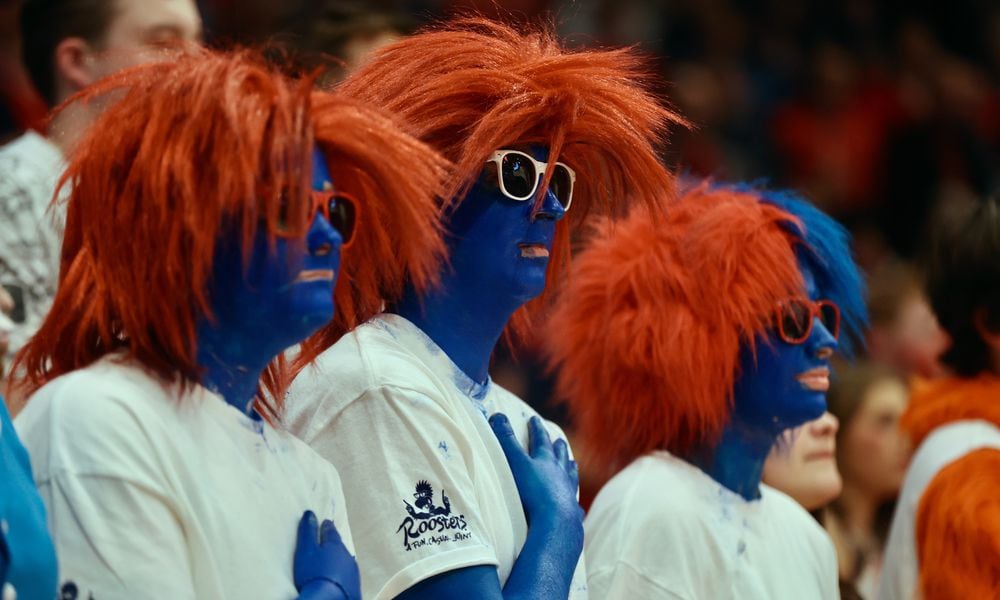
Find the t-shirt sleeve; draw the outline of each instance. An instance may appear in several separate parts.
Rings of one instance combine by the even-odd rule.
[[[48,396],[33,398],[15,424],[33,459],[36,482],[47,510],[49,526],[58,557],[62,597],[101,600],[186,599],[195,597],[191,571],[192,567],[170,477],[170,454],[165,441],[170,434],[166,425],[142,403],[127,400],[140,391],[111,381],[71,376],[55,385]]]
[[[476,497],[473,472],[464,457],[472,454],[468,435],[433,399],[418,391],[388,386],[369,389],[330,420],[312,429],[307,441],[322,455],[337,466],[344,490],[353,538],[362,575],[363,594],[367,598],[390,598],[437,574],[476,565],[498,565],[497,556]]]
[[[926,598],[992,598],[1000,587],[1000,450],[989,448],[974,451],[944,468],[932,480],[922,495],[917,512],[917,545],[922,595]]]
[[[47,507],[60,566],[60,588],[66,597],[93,598],[97,600],[186,599],[195,597],[183,530],[167,499],[159,492],[137,482],[115,477],[62,473],[41,484],[40,490]],[[78,596],[70,594],[72,589],[77,590]]]

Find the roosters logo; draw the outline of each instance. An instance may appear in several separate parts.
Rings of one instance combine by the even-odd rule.
[[[434,490],[427,481],[422,480],[416,483],[413,504],[404,499],[403,502],[408,514],[397,529],[397,533],[402,533],[404,546],[407,551],[427,545],[436,545],[452,541],[460,541],[472,537],[467,531],[467,525],[464,515],[453,515],[450,500],[443,490],[441,496],[441,507],[434,502]]]

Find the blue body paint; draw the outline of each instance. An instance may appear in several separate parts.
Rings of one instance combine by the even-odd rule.
[[[245,265],[237,235],[226,236],[217,246],[209,292],[216,320],[202,319],[198,327],[198,363],[204,368],[203,383],[241,411],[247,412],[257,389],[259,377],[269,362],[283,350],[300,342],[332,319],[334,310],[333,289],[339,266],[341,236],[321,215],[317,213],[304,240],[278,238],[271,244],[265,229],[258,228],[249,259]],[[330,179],[325,166],[315,153],[313,162],[314,188],[320,189]],[[325,272],[329,275],[302,282],[301,277]]]
[[[202,381],[205,386],[223,396],[227,403],[259,419],[251,407],[262,371],[281,352],[306,338],[332,319],[334,312],[334,289],[343,237],[317,212],[304,239],[277,238],[272,241],[263,227],[258,227],[249,256],[245,263],[238,234],[221,237],[217,246],[209,292],[215,319],[202,318],[197,329],[197,354],[199,365],[204,369]],[[301,600],[331,600],[360,598],[360,582],[356,562],[344,546],[332,522],[317,523],[316,516],[307,510],[300,523],[293,560],[293,576]],[[317,190],[331,189],[332,183],[321,153],[315,149],[313,156],[313,188]],[[283,563],[289,557],[278,557]]]
[[[720,441],[702,461],[695,461],[701,469],[722,485],[748,500],[760,498],[759,489],[764,461],[778,436],[786,429],[801,425],[822,415],[826,408],[826,392],[809,389],[795,377],[814,368],[829,368],[829,360],[837,346],[837,341],[818,319],[814,318],[813,329],[808,339],[802,345],[783,342],[775,333],[757,341],[756,356],[747,349],[741,351],[740,372],[734,385],[734,408],[730,422],[724,430]],[[810,299],[817,300],[821,296],[813,269],[800,258],[799,265]]]
[[[409,289],[394,311],[415,324],[436,343],[465,374],[476,382],[483,383],[487,380],[489,361],[498,340],[513,313],[525,303],[541,294],[544,289],[548,257],[524,257],[522,247],[526,244],[536,244],[551,253],[556,223],[565,213],[553,194],[548,191],[541,206],[535,209],[533,200],[518,202],[505,197],[495,185],[481,178],[450,216],[448,241],[451,266],[442,273],[442,286],[421,297]],[[538,160],[547,161],[548,149],[532,147],[531,154]]]
[[[409,289],[394,311],[412,322],[437,344],[469,379],[482,384],[487,383],[491,355],[510,318],[517,309],[543,292],[556,224],[566,213],[550,190],[536,208],[534,199],[519,202],[504,197],[486,170],[483,175],[450,216],[448,223],[451,267],[442,274],[442,286],[421,297]],[[528,536],[502,592],[495,566],[474,566],[444,573],[420,582],[397,597],[401,599],[428,598],[443,599],[536,597],[553,599],[564,595],[580,553],[572,547],[577,541],[560,529],[564,515],[548,515],[530,523]],[[529,154],[541,161],[548,161],[548,148],[530,147]]]

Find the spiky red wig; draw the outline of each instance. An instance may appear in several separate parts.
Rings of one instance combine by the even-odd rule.
[[[663,212],[637,211],[620,222],[603,221],[585,250],[576,258],[572,278],[562,293],[566,302],[557,302],[546,333],[551,364],[558,369],[557,392],[569,404],[575,424],[603,478],[610,475],[635,458],[660,448],[685,458],[714,444],[729,418],[741,344],[753,347],[755,336],[764,332],[773,319],[773,308],[781,300],[806,294],[795,254],[797,220],[788,213],[762,202],[752,193],[702,184],[685,192],[682,198]]]
[[[354,242],[343,253],[335,294],[337,312],[332,322],[302,344],[301,356],[315,355],[331,345],[343,334],[382,310],[383,304],[399,299],[408,280],[419,291],[436,283],[446,251],[442,237],[439,200],[446,171],[446,161],[424,143],[404,133],[393,119],[376,112],[360,101],[337,94],[318,93],[313,94],[312,113],[316,139],[325,156],[336,188],[364,200]],[[284,387],[290,379],[286,378],[279,387]]]
[[[447,202],[458,202],[480,174],[490,153],[501,147],[533,143],[549,146],[550,161],[562,160],[574,168],[578,175],[572,209],[558,226],[549,267],[550,291],[568,268],[570,229],[581,223],[592,207],[604,212],[632,201],[651,206],[673,196],[674,180],[657,159],[657,145],[663,141],[668,125],[682,121],[659,102],[646,86],[650,78],[642,58],[631,49],[570,51],[562,47],[551,30],[532,30],[524,34],[506,25],[480,18],[464,18],[421,32],[384,48],[339,86],[338,91],[389,110],[403,118],[415,136],[426,142],[454,163],[444,186]],[[527,332],[531,309],[524,309],[511,321],[514,331]],[[336,338],[340,332],[324,332],[327,344],[317,344],[303,355],[309,360]],[[542,306],[543,298],[532,304]]]
[[[404,266],[421,285],[431,280],[445,251],[435,222],[444,161],[419,142],[402,133],[389,118],[352,100],[310,92],[311,81],[295,82],[272,71],[250,52],[220,53],[195,49],[174,61],[147,65],[112,76],[70,101],[92,101],[112,92],[118,95],[75,150],[62,184],[71,186],[59,286],[51,311],[36,335],[16,358],[14,369],[24,373],[23,386],[28,393],[56,377],[122,348],[165,379],[196,382],[202,374],[196,362],[196,330],[198,319],[212,316],[207,286],[218,241],[226,222],[240,223],[243,252],[248,256],[258,226],[275,234],[282,202],[287,201],[292,231],[304,235],[309,226],[306,210],[294,210],[310,201],[310,158],[315,138],[326,154],[336,185],[358,198],[361,204],[356,243],[343,257],[344,270],[335,295],[348,323],[359,308],[373,305],[383,289],[400,289]],[[280,408],[281,394],[263,404],[265,416],[273,419]],[[273,365],[268,376],[274,380],[278,367]]]

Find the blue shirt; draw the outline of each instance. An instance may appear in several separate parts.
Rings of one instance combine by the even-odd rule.
[[[0,532],[9,554],[5,580],[0,566],[0,590],[4,582],[11,584],[17,592],[18,600],[50,600],[56,597],[57,565],[55,550],[46,525],[45,509],[34,482],[28,454],[16,434],[6,407],[0,397]]]

